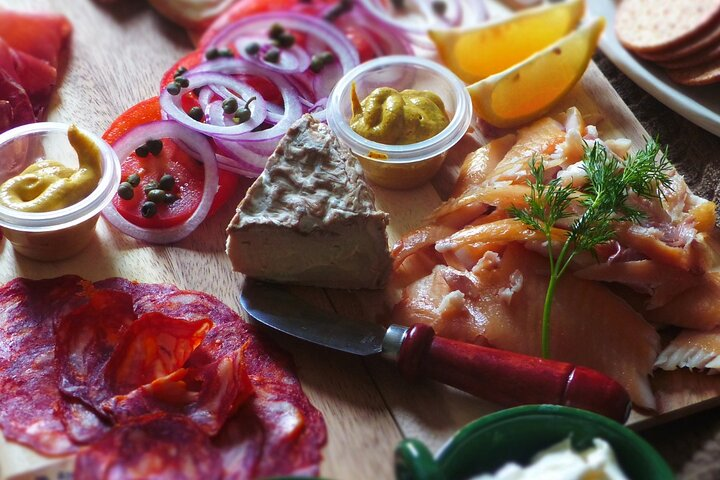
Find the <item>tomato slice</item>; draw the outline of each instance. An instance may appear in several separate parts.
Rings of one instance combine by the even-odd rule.
[[[134,173],[138,174],[141,179],[139,186],[134,189],[134,197],[129,200],[120,199],[117,194],[113,199],[113,203],[117,210],[125,219],[138,226],[146,228],[167,228],[181,223],[187,220],[196,209],[200,202],[203,188],[203,166],[175,144],[172,140],[163,139],[163,150],[158,156],[150,155],[141,159],[134,153],[122,162],[121,170],[123,179]],[[157,213],[153,216],[148,218],[142,217],[141,208],[147,197],[142,189],[151,182],[156,182],[165,174],[170,174],[176,179],[176,185],[171,191],[177,198],[176,202],[169,204],[157,203]]]
[[[204,179],[204,170],[202,164],[190,156],[170,139],[163,139],[163,149],[158,156],[149,155],[142,159],[133,153],[130,157],[121,160],[122,180],[136,172],[141,178],[140,185],[134,189],[134,197],[129,200],[120,199],[117,195],[113,198],[113,204],[121,215],[129,221],[144,228],[165,228],[183,223],[195,211],[201,199]],[[111,145],[133,128],[161,119],[161,111],[158,97],[154,97],[136,104],[125,112],[113,122],[102,137]],[[143,187],[152,181],[158,181],[166,173],[172,175],[176,181],[172,193],[179,199],[170,204],[159,204],[155,215],[148,218],[142,217],[141,208],[146,198]],[[231,198],[239,185],[239,176],[220,169],[219,176],[219,187],[208,215],[213,214]]]

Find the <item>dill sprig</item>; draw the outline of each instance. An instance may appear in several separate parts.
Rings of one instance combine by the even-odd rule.
[[[615,237],[617,224],[621,222],[639,222],[645,217],[645,213],[627,204],[631,192],[641,197],[663,201],[663,191],[672,188],[669,173],[671,166],[667,158],[667,151],[661,149],[656,139],[649,139],[643,149],[632,155],[628,154],[622,162],[597,141],[591,147],[586,144],[581,162],[588,179],[586,185],[581,188],[565,185],[557,178],[546,182],[543,161],[534,157],[529,162],[531,177],[527,182],[531,192],[525,196],[526,208],[510,207],[509,213],[532,229],[543,233],[546,239],[550,268],[550,277],[543,310],[541,351],[544,359],[550,357],[550,320],[552,301],[558,281],[578,253],[585,251],[595,254],[595,247],[610,241]],[[556,257],[554,253],[551,238],[552,229],[559,220],[574,216],[573,211],[583,212],[570,224],[566,240]]]

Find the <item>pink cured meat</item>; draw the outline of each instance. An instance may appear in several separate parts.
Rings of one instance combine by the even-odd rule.
[[[83,302],[87,282],[76,276],[65,276],[54,279],[36,281],[18,278],[0,288],[0,393],[0,425],[6,438],[29,446],[42,453],[50,455],[61,455],[75,452],[77,448],[68,435],[62,420],[61,408],[64,400],[57,386],[57,371],[54,351],[55,345],[53,326],[60,316]]]
[[[66,44],[72,32],[72,26],[66,17],[62,15],[41,13],[29,13],[0,9],[0,37],[13,48],[47,62],[52,66],[57,67],[59,54]]]
[[[239,479],[296,474],[318,475],[321,451],[327,439],[326,426],[319,411],[312,406],[302,390],[290,357],[267,341],[250,325],[246,324],[238,314],[216,298],[204,293],[180,290],[170,285],[139,284],[122,279],[109,279],[95,284],[97,288],[117,289],[128,293],[133,297],[136,314],[157,311],[172,317],[188,319],[211,318],[215,325],[187,362],[187,367],[200,367],[227,356],[244,346],[244,363],[255,393],[224,426],[213,442],[221,449],[226,478]]]
[[[42,117],[47,106],[57,81],[57,73],[56,68],[44,61],[10,47],[5,41],[0,38],[0,67],[14,79],[18,84],[22,86],[31,102],[36,119]]]
[[[25,90],[17,81],[14,76],[7,72],[0,65],[0,133],[6,130],[22,125],[34,122],[35,118],[32,104]]]
[[[133,480],[196,480],[220,480],[222,476],[222,469],[219,451],[210,442],[208,436],[183,416],[172,416],[162,414],[141,417],[112,430],[99,441],[76,456],[74,476],[74,480],[110,480],[114,479]]]

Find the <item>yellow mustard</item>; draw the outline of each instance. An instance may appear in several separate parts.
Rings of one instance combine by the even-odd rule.
[[[0,205],[19,211],[28,212],[47,212],[61,209],[74,204],[86,197],[97,187],[101,176],[101,153],[95,142],[73,125],[68,130],[68,138],[78,157],[79,165],[77,169],[71,168],[58,161],[45,159],[28,166],[22,173],[5,181],[0,187]]]
[[[422,141],[430,138],[442,131],[450,123],[444,105],[438,95],[430,91],[424,91],[408,89],[401,91],[388,87],[375,88],[361,103],[353,84],[351,93],[352,109],[351,128],[360,135],[369,140],[390,145],[405,145]]]

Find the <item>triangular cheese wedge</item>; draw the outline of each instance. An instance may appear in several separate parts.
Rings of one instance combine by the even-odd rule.
[[[391,266],[386,229],[389,215],[374,208],[374,197],[363,176],[361,168],[354,156],[336,137],[327,125],[305,115],[290,128],[267,163],[263,173],[248,190],[228,228],[227,253],[232,261],[234,269],[254,278],[281,283],[352,289],[381,287],[385,282]]]

